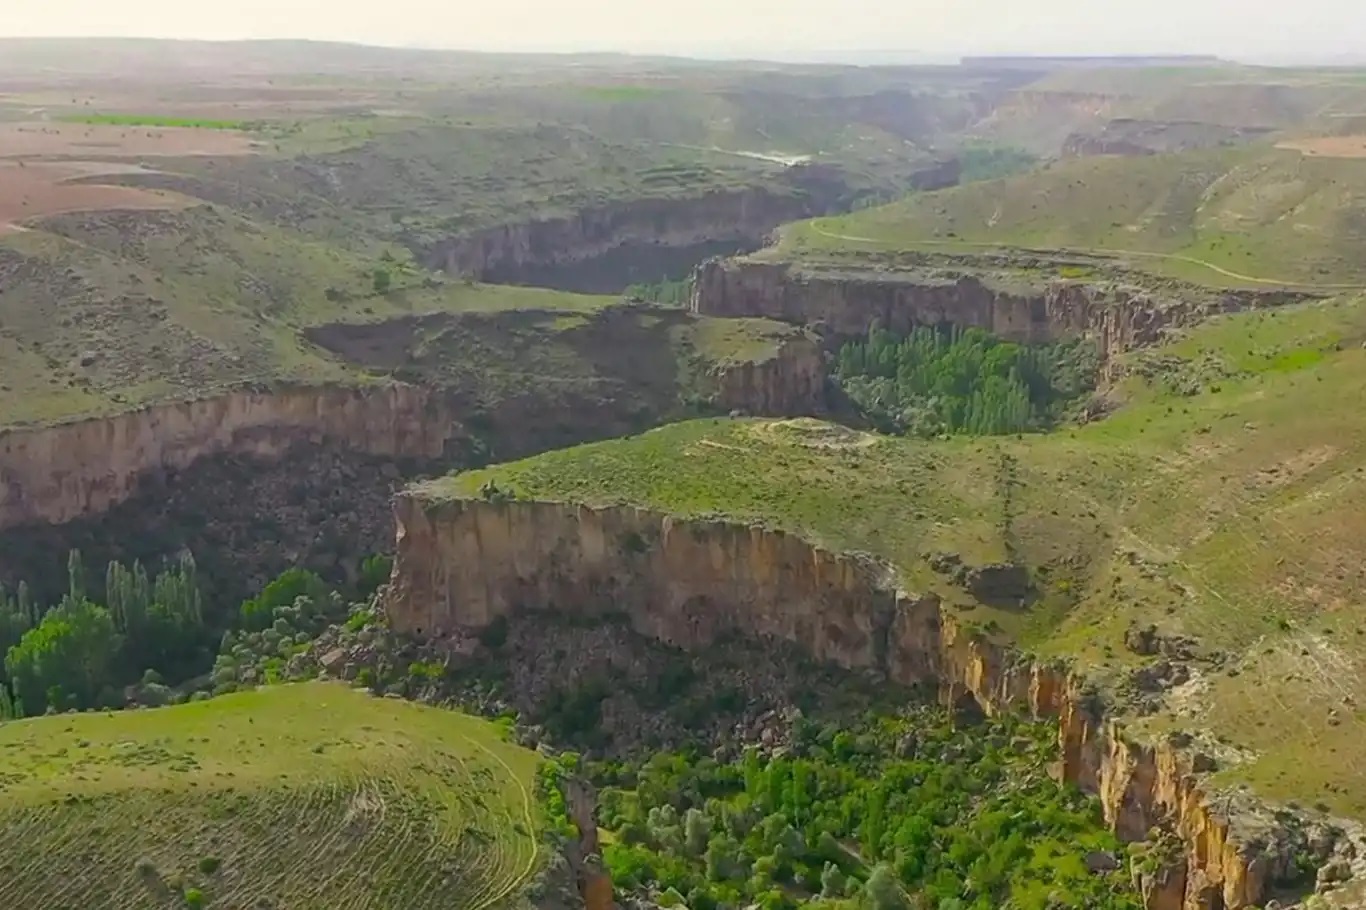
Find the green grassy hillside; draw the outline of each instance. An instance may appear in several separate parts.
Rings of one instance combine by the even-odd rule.
[[[1359,253],[1366,236],[1366,159],[1306,157],[1294,151],[1255,147],[1136,158],[1104,157],[1069,160],[1029,174],[908,197],[902,202],[845,216],[802,223],[785,230],[778,256],[812,260],[889,249],[932,249],[972,252],[986,247],[1065,248],[1111,255],[1147,270],[1213,284],[1366,285],[1366,262]]]
[[[174,213],[117,212],[49,218],[39,229],[8,235],[0,243],[0,349],[12,352],[0,381],[0,426],[44,422],[124,409],[147,401],[200,396],[246,382],[364,382],[366,371],[309,342],[302,333],[311,327],[342,322],[374,322],[426,313],[502,312],[525,309],[588,312],[612,304],[614,299],[538,289],[448,282],[409,266],[403,257],[364,257],[288,230],[251,222],[221,208],[201,206]],[[382,292],[376,284],[376,271],[387,276]]]
[[[1227,773],[1280,798],[1313,798],[1366,816],[1366,770],[1343,759],[1366,726],[1366,628],[1359,624],[1360,592],[1366,582],[1366,429],[1357,406],[1366,394],[1366,297],[1216,319],[1169,346],[1133,355],[1118,412],[1100,422],[1043,435],[927,441],[875,436],[812,421],[696,421],[437,481],[425,489],[433,496],[472,495],[489,479],[521,495],[602,503],[633,502],[685,515],[720,514],[791,529],[833,548],[870,552],[895,563],[910,590],[937,590],[970,620],[1039,652],[1073,658],[1098,678],[1118,685],[1137,660],[1123,645],[1130,623],[1156,623],[1167,632],[1192,636],[1211,660],[1186,697],[1146,720],[1153,727],[1206,727],[1246,750]],[[1039,599],[1025,610],[977,606],[930,562],[940,552],[959,553],[969,565],[1009,560],[1030,566]]]
[[[0,868],[0,904],[13,907],[146,907],[415,908],[508,906],[538,867],[538,819],[532,795],[537,756],[503,741],[493,725],[468,716],[370,696],[335,684],[302,684],[254,691],[170,708],[110,714],[67,715],[0,724],[0,826],[8,833]]]

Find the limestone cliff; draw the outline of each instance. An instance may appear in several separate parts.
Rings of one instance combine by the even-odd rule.
[[[245,454],[275,460],[300,441],[327,442],[372,455],[437,458],[458,426],[440,398],[423,389],[395,383],[366,388],[297,388],[235,391],[218,397],[156,405],[125,413],[49,427],[0,431],[0,530],[31,521],[58,523],[103,512],[133,495],[146,472],[183,469],[203,457],[220,454]]]
[[[815,657],[851,669],[872,668],[901,683],[935,681],[950,704],[969,696],[990,712],[1021,708],[1058,722],[1063,778],[1099,796],[1107,819],[1123,839],[1141,839],[1159,821],[1171,825],[1185,845],[1185,866],[1169,868],[1148,891],[1149,908],[1236,909],[1259,903],[1281,862],[1230,831],[1230,821],[1216,813],[1188,757],[1172,746],[1133,743],[1114,719],[1103,716],[1080,679],[1053,665],[1039,663],[967,632],[935,598],[910,597],[896,588],[890,568],[867,558],[831,552],[789,533],[719,521],[681,520],[635,507],[595,508],[562,503],[441,500],[410,492],[396,499],[397,557],[385,608],[395,629],[439,640],[516,611],[559,611],[585,617],[625,613],[635,631],[681,648],[699,650],[726,633],[795,642]]]
[[[1155,342],[1167,327],[1192,324],[1215,313],[1278,305],[1304,299],[1305,295],[1283,291],[1226,291],[1218,294],[1161,296],[1140,289],[1057,281],[1030,293],[993,287],[970,275],[937,280],[886,273],[851,274],[837,271],[806,271],[789,263],[712,259],[696,272],[691,308],[695,313],[716,316],[760,316],[822,328],[837,337],[863,335],[874,322],[899,333],[924,324],[983,328],[999,336],[1025,343],[1040,343],[1080,336],[1095,338],[1106,360],[1131,348]]]
[[[823,213],[829,206],[823,200],[805,192],[749,188],[716,191],[690,198],[647,198],[584,209],[569,215],[505,225],[447,239],[418,252],[424,266],[482,280],[514,280],[527,269],[580,262],[602,256],[627,246],[691,247],[728,241],[738,246],[759,246],[779,224]]]

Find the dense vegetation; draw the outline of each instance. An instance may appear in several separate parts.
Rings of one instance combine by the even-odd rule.
[[[1066,405],[1092,389],[1097,360],[1094,347],[1082,341],[1042,346],[1027,346],[1001,340],[980,329],[918,327],[904,337],[874,326],[865,342],[849,342],[838,353],[836,374],[845,391],[881,429],[891,432],[928,436],[949,433],[988,435],[1024,432],[1049,427]]]
[[[296,568],[287,571],[246,602],[225,630],[206,620],[196,564],[189,553],[153,576],[137,562],[130,568],[116,562],[108,565],[101,593],[90,584],[80,552],[72,551],[68,563],[68,591],[57,605],[46,609],[37,604],[22,583],[13,595],[0,590],[0,719],[63,710],[121,706],[131,697],[127,688],[137,686],[136,700],[156,704],[176,697],[166,683],[175,685],[199,678],[207,681],[218,650],[230,653],[244,641],[270,649],[263,668],[267,677],[330,621],[345,619],[347,608],[343,598],[312,572]],[[362,562],[357,594],[368,596],[388,577],[388,558],[376,556]]]
[[[629,299],[678,306],[684,306],[689,302],[693,288],[691,277],[675,280],[664,278],[657,282],[634,284],[627,287],[623,295]]]
[[[1118,844],[1103,824],[1094,803],[1052,781],[1045,770],[1055,751],[1047,726],[1007,720],[959,730],[938,710],[924,709],[906,717],[872,716],[844,730],[798,720],[788,745],[765,753],[753,748],[731,760],[663,753],[639,765],[610,764],[593,767],[603,785],[601,823],[613,833],[603,855],[619,889],[652,894],[658,904],[699,910],[756,905],[770,910],[814,903],[859,905],[879,910],[920,907],[942,910],[975,910],[1083,907],[1093,910],[1127,910],[1140,906],[1125,880]]]

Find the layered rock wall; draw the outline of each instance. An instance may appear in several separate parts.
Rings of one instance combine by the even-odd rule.
[[[1156,342],[1165,328],[1194,323],[1215,313],[1278,305],[1304,299],[1306,295],[1283,291],[1227,291],[1217,295],[1160,298],[1138,289],[1104,287],[1060,281],[1029,294],[995,288],[970,275],[942,281],[894,276],[857,275],[831,271],[804,271],[787,263],[713,259],[696,272],[691,307],[695,313],[714,316],[760,316],[819,327],[839,338],[864,335],[873,323],[902,334],[917,326],[949,325],[980,328],[1004,338],[1025,343],[1042,343],[1080,336],[1095,338],[1106,360],[1131,348]]]
[[[694,247],[725,241],[752,246],[762,244],[777,225],[823,213],[827,203],[804,192],[751,188],[716,191],[688,199],[643,199],[581,210],[573,214],[506,225],[444,240],[419,254],[425,266],[479,279],[509,280],[523,270],[586,261],[628,246]]]
[[[60,523],[103,512],[131,497],[147,472],[184,469],[201,458],[222,454],[249,455],[274,460],[301,441],[333,444],[371,455],[431,458],[441,457],[446,443],[460,428],[439,396],[417,387],[392,384],[365,388],[298,388],[263,391],[243,390],[201,400],[155,405],[122,414],[48,427],[0,431],[0,530],[33,521]]]
[[[134,496],[143,480],[160,472],[184,470],[204,457],[239,454],[274,463],[300,443],[331,446],[359,454],[436,462],[449,452],[451,442],[466,439],[470,396],[439,387],[392,383],[367,387],[294,387],[232,391],[217,397],[153,405],[125,413],[46,427],[0,430],[0,531],[35,522],[58,524],[99,515]],[[799,335],[783,341],[773,357],[711,366],[703,380],[711,387],[711,407],[765,416],[811,416],[825,414],[823,355],[811,337]],[[559,400],[528,398],[511,402],[490,422],[499,454],[518,458],[546,448],[540,428],[567,416],[552,407]],[[597,406],[573,424],[578,434],[560,445],[633,431],[611,407]],[[651,404],[651,421],[677,409],[675,390]]]
[[[1081,680],[1056,666],[1035,662],[969,633],[933,598],[911,598],[896,589],[890,568],[869,559],[831,552],[788,533],[718,521],[680,520],[643,509],[624,507],[598,509],[561,503],[441,500],[409,492],[396,500],[397,556],[385,609],[397,630],[435,639],[481,627],[515,611],[553,611],[585,617],[624,613],[637,632],[685,649],[703,649],[720,636],[732,634],[794,642],[815,657],[850,669],[875,669],[904,684],[936,682],[949,703],[970,696],[990,712],[1021,709],[1058,722],[1063,778],[1100,797],[1107,819],[1123,839],[1140,839],[1158,822],[1171,824],[1185,843],[1185,862],[1147,889],[1150,908],[1239,909],[1261,901],[1273,871],[1268,861],[1231,835],[1228,821],[1214,811],[1187,757],[1174,747],[1136,744],[1094,704]]]

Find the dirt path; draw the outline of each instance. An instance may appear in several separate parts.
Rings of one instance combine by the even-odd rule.
[[[1070,247],[1058,250],[1098,255],[1121,256],[1184,262],[1203,267],[1229,278],[1248,283],[1308,290],[1339,291],[1366,289],[1366,285],[1354,284],[1310,283],[1252,276],[1227,269],[1205,260],[1180,254],[1118,249],[1083,247]],[[952,240],[916,240],[907,245],[914,246],[964,246],[994,249],[1011,249],[1009,245],[999,243]],[[831,239],[879,245],[892,245],[889,241],[835,233],[823,229],[819,224],[812,224],[811,228],[818,234]]]
[[[786,167],[790,167],[810,161],[811,155],[782,155],[771,153],[726,149],[716,146],[707,147],[677,143],[660,143],[664,146],[691,150],[708,152],[763,161],[780,164]]]

